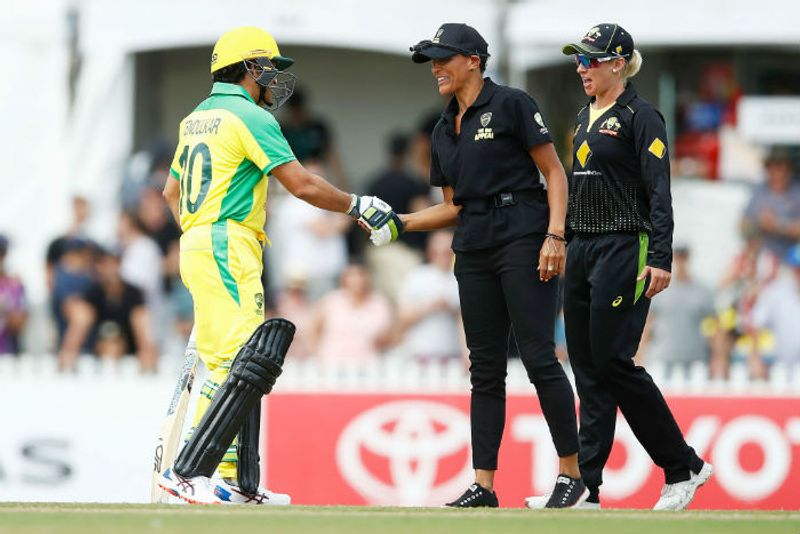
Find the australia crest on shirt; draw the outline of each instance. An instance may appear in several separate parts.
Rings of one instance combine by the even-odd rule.
[[[492,128],[487,126],[490,124],[492,117],[492,112],[485,112],[480,116],[479,120],[482,127],[477,129],[474,139],[476,141],[487,139],[494,139],[494,133]]]
[[[612,116],[605,119],[600,125],[598,131],[603,134],[610,135],[615,137],[619,135],[619,132],[621,128],[621,124],[617,116]]]

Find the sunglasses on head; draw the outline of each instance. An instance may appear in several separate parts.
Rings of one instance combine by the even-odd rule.
[[[472,51],[451,45],[440,43],[435,43],[430,40],[424,40],[409,48],[410,51],[415,52],[422,52],[431,47],[436,47],[451,51],[457,54],[470,56],[472,55],[476,55],[480,57],[488,57],[490,54],[483,54],[476,51]]]
[[[597,58],[592,57],[580,54],[576,54],[574,55],[576,65],[581,66],[587,69],[599,67],[601,63],[621,58],[621,56],[612,56]]]

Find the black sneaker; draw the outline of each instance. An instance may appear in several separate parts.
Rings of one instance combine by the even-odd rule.
[[[498,500],[496,494],[475,483],[470,486],[459,498],[451,502],[445,504],[446,507],[466,508],[473,507],[491,507],[495,508],[499,506]]]
[[[546,508],[574,508],[579,506],[586,500],[589,495],[589,490],[580,478],[573,478],[567,475],[562,474],[557,477],[555,486],[545,507]]]

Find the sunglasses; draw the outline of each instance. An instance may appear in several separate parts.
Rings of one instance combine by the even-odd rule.
[[[581,66],[586,69],[595,68],[599,67],[601,63],[618,59],[621,57],[613,56],[599,58],[595,58],[588,56],[580,54],[575,54],[574,58],[576,65]]]

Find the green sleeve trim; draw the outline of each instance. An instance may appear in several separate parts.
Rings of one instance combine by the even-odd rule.
[[[637,278],[641,275],[646,265],[649,242],[649,235],[641,231],[639,234],[639,252],[638,257]],[[634,299],[634,304],[638,301],[644,291],[646,279],[641,280],[637,280]]]
[[[230,295],[238,305],[241,305],[237,284],[231,273],[229,265],[227,221],[221,220],[212,224],[211,232],[213,253],[223,284]]]
[[[284,164],[292,161],[296,161],[296,157],[293,154],[276,160],[270,160],[270,163],[262,170],[264,174],[270,174],[274,168]]]
[[[170,168],[170,169],[169,173],[172,178],[176,180],[180,180],[180,173],[176,170],[174,168]]]

